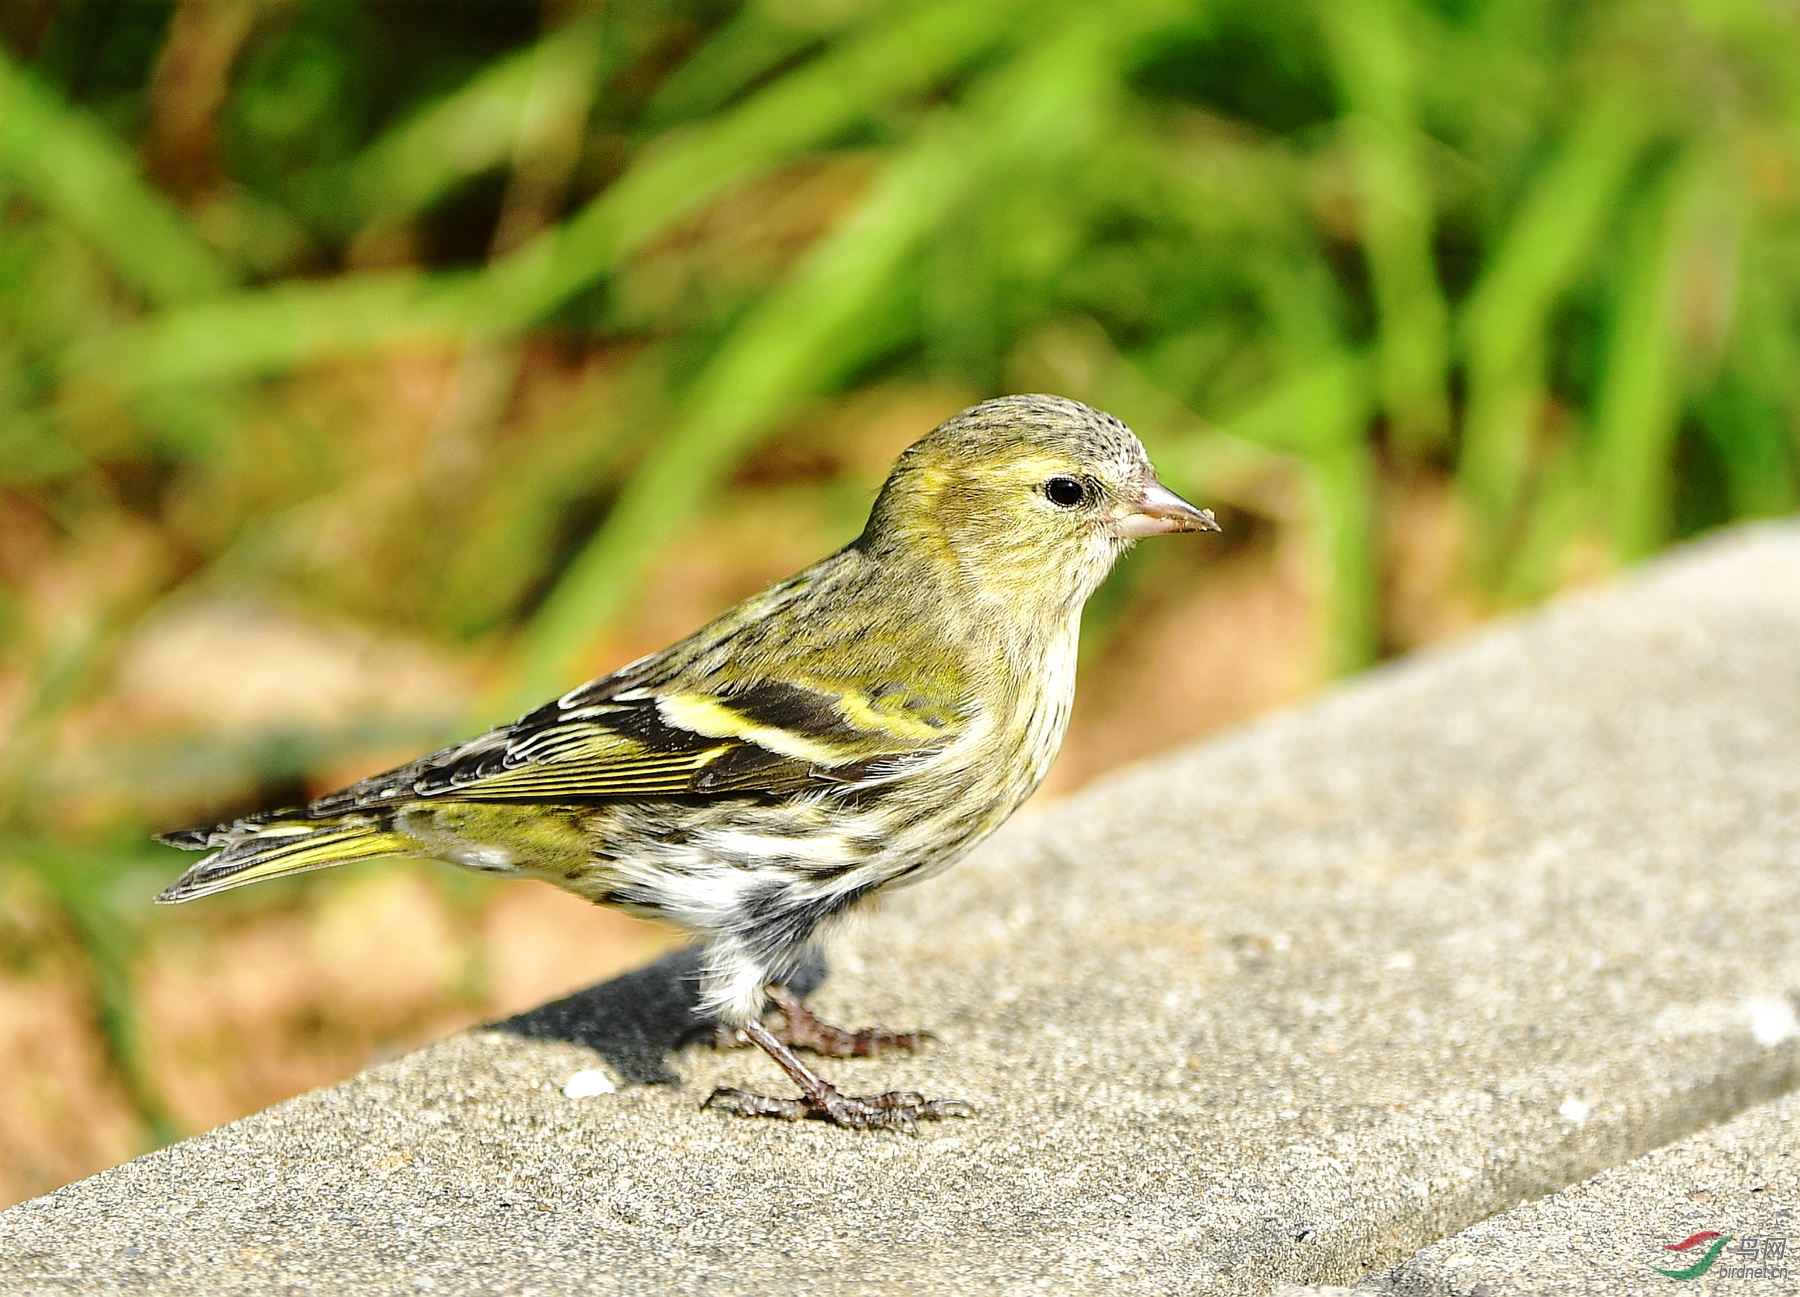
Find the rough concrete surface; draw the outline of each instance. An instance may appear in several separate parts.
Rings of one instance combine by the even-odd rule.
[[[905,893],[836,942],[816,1007],[836,1021],[931,1027],[944,1043],[925,1057],[830,1063],[838,1083],[863,1092],[901,1085],[973,1101],[981,1115],[907,1136],[728,1118],[698,1104],[719,1083],[775,1091],[781,1079],[763,1057],[676,1046],[691,991],[680,957],[491,1030],[467,1034],[0,1214],[0,1287],[43,1292],[1247,1292],[1375,1278],[1430,1243],[1774,1098],[1800,1081],[1800,1044],[1766,1028],[1800,990],[1800,528],[1743,531],[1678,555],[1627,582],[1369,675],[1332,695],[1021,818],[956,872]],[[581,1069],[600,1069],[617,1092],[569,1099],[563,1084]],[[1642,1226],[1653,1234],[1690,1218],[1669,1212]],[[1625,1248],[1621,1284],[1634,1280],[1640,1252]]]
[[[1683,1291],[1701,1295],[1741,1292],[1748,1297],[1800,1293],[1800,1115],[1800,1097],[1790,1095],[1548,1197],[1480,1223],[1365,1281],[1368,1289],[1411,1297],[1459,1297],[1479,1290],[1484,1297],[1547,1293],[1622,1297]],[[1662,1272],[1704,1267],[1693,1279],[1675,1283]],[[1726,1239],[1715,1256],[1708,1232]],[[1683,1250],[1671,1249],[1698,1235],[1703,1236]]]

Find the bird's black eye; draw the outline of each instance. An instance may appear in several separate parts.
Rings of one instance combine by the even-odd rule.
[[[1049,478],[1044,484],[1043,491],[1047,498],[1053,503],[1062,508],[1074,508],[1084,503],[1088,498],[1088,487],[1081,481],[1073,477],[1060,475]]]

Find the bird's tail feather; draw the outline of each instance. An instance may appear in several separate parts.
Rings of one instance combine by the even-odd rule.
[[[178,903],[257,881],[323,868],[359,859],[406,852],[411,844],[403,835],[371,820],[277,821],[260,824],[238,824],[225,829],[184,831],[164,835],[162,841],[187,849],[220,848],[195,864],[155,899],[162,904]]]

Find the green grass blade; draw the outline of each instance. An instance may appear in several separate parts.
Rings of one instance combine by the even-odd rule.
[[[1346,125],[1358,172],[1361,234],[1378,314],[1377,357],[1382,396],[1399,446],[1416,450],[1442,442],[1449,422],[1446,380],[1448,358],[1447,311],[1434,264],[1435,198],[1417,148],[1411,39],[1405,25],[1405,0],[1365,0],[1357,5],[1321,0],[1320,10],[1347,111]]]
[[[1672,167],[1653,192],[1643,199],[1626,237],[1619,285],[1611,300],[1608,345],[1595,415],[1596,485],[1602,491],[1614,554],[1626,562],[1648,555],[1666,539],[1670,523],[1671,475],[1681,397],[1679,293],[1695,205],[1706,183],[1707,167],[1692,155]]]
[[[1792,417],[1736,365],[1726,369],[1712,388],[1698,397],[1695,406],[1701,426],[1724,470],[1728,515],[1741,518],[1785,516],[1800,509],[1800,484],[1796,483],[1795,448],[1788,431]]]
[[[1731,322],[1731,339],[1717,379],[1694,403],[1700,424],[1724,470],[1727,514],[1739,517],[1781,516],[1800,510],[1800,440],[1794,435],[1800,403],[1793,376],[1800,371],[1800,346],[1789,323],[1800,288],[1777,251],[1779,236],[1759,222],[1749,229],[1733,279],[1738,288],[1737,317]]]
[[[570,508],[590,494],[594,483],[619,479],[642,454],[645,445],[664,425],[681,349],[672,344],[655,345],[563,392],[552,412],[516,442],[518,450],[498,468],[450,539],[436,598],[436,621],[458,635],[472,636],[494,630],[517,610],[531,585],[543,579],[555,553],[559,530]]]
[[[343,220],[348,229],[366,222],[395,223],[424,211],[467,178],[508,164],[535,118],[557,114],[566,103],[582,109],[611,59],[601,14],[591,13],[575,18],[534,45],[490,64],[463,85],[384,134],[357,157],[348,172]]]
[[[64,913],[83,943],[94,975],[96,997],[104,1037],[113,1062],[152,1143],[169,1144],[180,1135],[145,1064],[140,1016],[130,970],[138,940],[138,927],[123,911],[143,903],[124,885],[153,867],[163,868],[168,852],[156,852],[148,845],[120,854],[85,851],[45,840],[29,840],[17,846],[18,857],[29,865]]]
[[[787,75],[719,119],[670,134],[654,142],[622,176],[576,215],[480,272],[434,276],[399,273],[291,283],[161,315],[82,353],[70,371],[98,374],[121,383],[227,378],[278,371],[320,355],[410,341],[516,333],[615,268],[622,258],[726,188],[836,134],[877,108],[921,91],[991,46],[1015,19],[1023,0],[971,5],[959,1],[908,9]]]
[[[1562,148],[1527,195],[1471,294],[1461,322],[1470,386],[1457,476],[1481,524],[1485,548],[1497,552],[1524,495],[1543,405],[1548,331],[1558,302],[1588,265],[1632,166],[1648,140],[1651,123],[1637,94],[1623,85],[1602,91],[1579,115]]]
[[[124,282],[153,303],[176,303],[206,296],[228,287],[234,277],[219,257],[196,235],[180,212],[142,179],[131,151],[85,113],[60,101],[54,93],[0,50],[0,171],[47,212],[76,230],[100,252]]]
[[[1563,565],[1572,545],[1597,525],[1596,501],[1590,488],[1591,470],[1574,438],[1566,438],[1553,445],[1546,454],[1531,510],[1523,516],[1519,538],[1506,557],[1505,566],[1493,580],[1493,587],[1502,599],[1520,603],[1542,598],[1554,591],[1564,578]]]
[[[1019,0],[980,5],[952,4],[903,9],[899,17],[795,70],[707,127],[674,132],[658,141],[611,187],[557,231],[493,267],[490,279],[490,307],[518,327],[542,315],[608,270],[627,254],[725,188],[832,136],[878,106],[916,94],[990,45],[1014,20]]]
[[[378,346],[451,339],[500,331],[500,322],[481,314],[482,280],[477,273],[420,274],[401,271],[346,276],[326,281],[292,280],[163,311],[140,326],[127,326],[72,350],[64,368],[69,379],[125,389],[205,382],[281,372],[300,361]]]
[[[1285,380],[1271,386],[1251,404],[1220,420],[1220,426],[1240,439],[1270,449],[1303,456],[1325,457],[1340,454],[1348,445],[1363,439],[1374,396],[1370,366],[1365,358],[1347,353],[1326,354]]]
[[[1376,548],[1375,508],[1378,473],[1371,447],[1358,437],[1334,453],[1311,457],[1306,463],[1306,474],[1312,500],[1314,536],[1327,592],[1327,658],[1331,671],[1345,675],[1369,666],[1380,656],[1379,559]]]
[[[1369,360],[1351,353],[1324,356],[1240,411],[1219,421],[1224,429],[1240,439],[1297,456],[1304,467],[1312,505],[1312,530],[1326,598],[1326,649],[1332,670],[1346,673],[1367,665],[1379,655],[1379,569],[1374,527],[1376,467],[1366,434],[1376,401],[1376,378]]]
[[[751,2],[718,29],[711,38],[661,83],[645,112],[644,125],[654,130],[718,111],[747,86],[821,39],[827,33],[793,23],[785,5]],[[835,26],[853,18],[853,11],[838,9],[823,14]]]

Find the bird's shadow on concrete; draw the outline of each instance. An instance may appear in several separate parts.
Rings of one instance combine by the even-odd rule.
[[[713,1022],[699,1011],[700,947],[694,945],[673,953],[648,966],[487,1027],[526,1039],[561,1041],[585,1046],[599,1052],[622,1079],[631,1084],[678,1084],[679,1078],[667,1061],[683,1045],[704,1039]],[[822,957],[814,956],[786,982],[797,994],[808,995],[822,983],[828,971]]]

